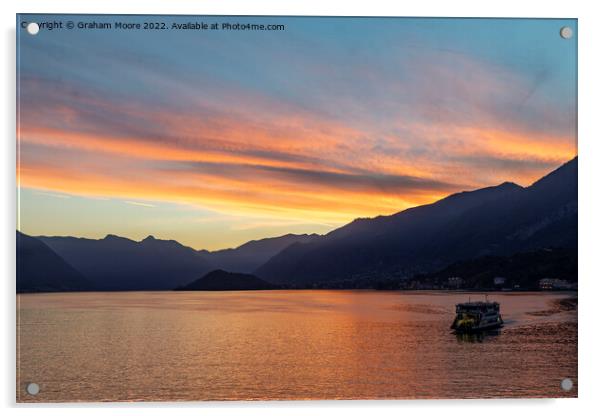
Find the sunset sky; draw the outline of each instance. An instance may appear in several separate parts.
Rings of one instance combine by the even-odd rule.
[[[150,234],[158,238],[175,239],[190,247],[213,249],[237,246],[251,239],[303,232],[325,233],[356,218],[388,214],[433,201],[452,193],[512,181],[525,186],[576,155],[576,22],[572,20],[526,20],[446,19],[156,17],[20,16],[27,21],[179,22],[242,22],[286,25],[285,31],[195,31],[43,30],[35,37],[18,28],[18,180],[20,184],[19,229],[30,235],[68,235],[101,238],[110,233],[139,240]],[[572,26],[575,36],[567,41],[559,36],[561,26]]]

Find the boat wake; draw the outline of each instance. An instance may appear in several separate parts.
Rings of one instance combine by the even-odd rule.
[[[548,308],[538,310],[521,312],[523,313],[505,315],[505,326],[508,328],[554,323],[577,322],[577,306],[578,304],[577,297],[571,297],[569,298],[554,299],[547,302]]]

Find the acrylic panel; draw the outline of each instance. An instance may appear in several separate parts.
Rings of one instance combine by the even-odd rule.
[[[131,15],[21,15],[17,15],[17,374],[17,402],[523,398],[577,397],[577,20],[549,19]]]

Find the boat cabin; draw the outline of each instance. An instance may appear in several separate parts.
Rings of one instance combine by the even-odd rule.
[[[456,305],[456,313],[483,313],[494,312],[499,313],[499,302],[467,302],[465,303],[461,303]]]

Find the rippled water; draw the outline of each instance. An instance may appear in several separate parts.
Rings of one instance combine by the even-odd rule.
[[[135,401],[305,399],[473,398],[478,397],[573,397],[577,395],[577,312],[558,302],[577,294],[543,293],[495,293],[488,298],[499,301],[507,324],[501,331],[481,337],[458,337],[448,330],[454,316],[454,303],[484,298],[476,294],[424,292],[320,291],[264,291],[260,292],[148,292],[18,295],[17,401]],[[41,390],[37,396],[28,395],[25,389],[28,382],[37,382]],[[569,392],[562,391],[559,384],[566,376],[573,380],[574,388]]]

